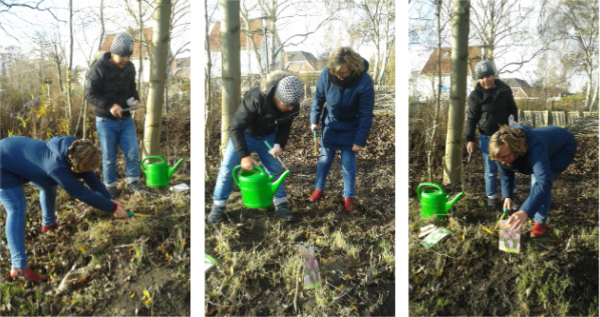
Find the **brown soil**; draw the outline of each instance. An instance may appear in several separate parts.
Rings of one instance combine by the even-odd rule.
[[[265,265],[266,272],[279,271],[284,263],[279,263],[277,259],[298,253],[298,245],[314,242],[314,233],[324,227],[330,233],[340,228],[349,235],[348,242],[363,246],[359,258],[348,258],[343,252],[335,251],[327,246],[317,246],[319,257],[320,272],[331,285],[344,285],[344,291],[350,288],[349,293],[342,300],[346,308],[355,302],[356,314],[376,316],[395,316],[394,303],[395,295],[394,268],[382,270],[376,279],[366,281],[348,279],[344,276],[364,277],[370,260],[370,249],[376,255],[381,248],[370,233],[377,233],[380,239],[385,238],[393,247],[395,239],[393,226],[388,225],[394,218],[395,191],[394,186],[395,147],[394,116],[376,116],[365,150],[357,156],[357,185],[355,191],[355,211],[351,213],[342,212],[343,185],[339,157],[332,165],[325,194],[319,203],[309,202],[308,197],[314,189],[317,159],[306,159],[314,154],[313,136],[309,128],[309,117],[301,114],[293,123],[290,139],[282,160],[292,170],[286,180],[286,188],[290,208],[297,219],[293,223],[283,223],[283,232],[303,232],[292,239],[280,238],[268,230],[279,222],[272,206],[264,210],[248,209],[241,206],[239,190],[236,185],[228,204],[226,224],[237,224],[238,238],[229,240],[232,252],[247,250],[260,244],[259,250],[266,250],[272,259]],[[298,298],[298,312],[294,312],[293,303],[294,296],[290,296],[283,281],[274,281],[265,277],[246,282],[258,295],[242,298],[235,309],[223,303],[207,303],[206,309],[212,316],[231,315],[256,316],[309,314],[315,306],[314,296],[309,292]],[[219,166],[218,155],[211,148],[217,148],[219,136],[214,134],[207,141],[207,165],[210,175],[217,175]],[[206,182],[205,205],[207,211],[211,209],[215,180],[213,176]],[[215,250],[216,243],[213,234],[207,230],[206,252],[218,259],[223,256]],[[338,310],[328,307],[321,312],[327,315],[335,315]],[[216,279],[226,278],[227,273],[214,272]],[[335,217],[326,217],[333,213]]]
[[[574,161],[569,168],[556,178],[553,185],[553,194],[549,215],[550,229],[544,237],[535,239],[529,237],[530,226],[523,235],[521,246],[529,251],[518,254],[509,254],[498,250],[497,239],[471,240],[471,250],[463,257],[446,257],[442,276],[432,280],[417,279],[416,268],[422,266],[427,269],[435,268],[433,261],[423,257],[423,247],[416,243],[409,253],[411,270],[410,315],[519,315],[526,311],[530,315],[560,315],[567,311],[567,315],[587,315],[591,312],[598,312],[598,251],[567,246],[569,238],[558,238],[555,230],[572,233],[577,238],[577,233],[583,230],[590,232],[598,227],[598,137],[577,137],[578,150]],[[463,184],[454,188],[445,188],[447,194],[453,195],[463,190],[468,199],[463,198],[452,207],[451,217],[464,227],[484,225],[491,229],[501,214],[485,212],[485,185],[483,177],[483,165],[480,152],[476,148],[470,164],[471,182],[468,177],[467,156],[463,157],[465,171]],[[552,278],[571,282],[560,297],[547,300],[537,296],[536,289],[531,290],[533,295],[526,297],[516,286],[524,271],[524,267],[538,266],[542,269],[545,264],[548,268],[536,283],[543,284]],[[420,155],[411,155],[410,192],[411,224],[419,219],[420,205],[416,196],[416,189],[419,184],[426,181],[426,174],[416,171],[426,171],[425,157]],[[449,238],[441,242],[430,251],[430,259],[437,255],[446,253],[464,242],[459,238]],[[521,202],[528,197],[530,188],[529,176],[517,175],[517,185]],[[437,307],[426,304],[433,298],[448,302]],[[441,183],[441,169],[435,169],[434,182]],[[448,220],[435,224],[446,227],[450,225]],[[411,237],[417,234],[419,229],[411,227]],[[536,258],[534,263],[526,254]],[[566,310],[562,303],[570,303]],[[411,144],[411,150],[415,149],[416,144]]]

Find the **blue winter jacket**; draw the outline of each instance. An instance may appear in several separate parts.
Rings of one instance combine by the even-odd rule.
[[[365,59],[365,69],[362,74],[362,78],[352,86],[344,89],[336,86],[329,81],[328,76],[328,67],[325,68],[319,78],[311,110],[311,124],[318,124],[320,117],[322,132],[321,139],[323,147],[344,150],[352,150],[353,143],[364,148],[370,130],[372,126],[374,102],[374,88],[372,79],[367,72],[369,67],[368,63]],[[324,110],[323,107],[326,101],[327,104]]]
[[[0,189],[17,187],[30,181],[39,187],[46,188],[59,185],[71,196],[93,207],[109,213],[115,205],[110,199],[110,195],[102,183],[93,171],[77,174],[73,173],[68,162],[67,149],[77,138],[70,136],[55,137],[48,141],[44,141],[21,136],[6,138],[0,141]],[[77,178],[82,178],[93,191],[89,191]]]
[[[503,198],[512,197],[515,171],[527,175],[534,174],[536,182],[532,186],[530,195],[521,206],[520,209],[528,214],[532,218],[551,192],[552,184],[552,179],[559,173],[565,170],[574,159],[576,148],[576,141],[572,133],[565,129],[555,126],[551,126],[532,129],[531,127],[519,125],[514,125],[510,128],[516,127],[524,130],[527,134],[527,151],[525,155],[517,158],[513,163],[513,169],[508,169],[500,168]],[[552,159],[561,152],[560,159]]]

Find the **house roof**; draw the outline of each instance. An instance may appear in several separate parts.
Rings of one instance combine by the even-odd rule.
[[[525,93],[530,96],[531,96],[532,87],[525,80],[514,78],[500,78],[500,80],[512,88],[522,88]]]
[[[261,45],[264,35],[262,21],[260,18],[255,19],[249,19],[250,28],[249,29],[257,46]],[[209,41],[210,49],[221,49],[220,34],[220,22],[214,23],[214,25],[212,30],[209,35]],[[246,26],[244,21],[240,21],[241,32],[240,33],[240,48],[242,49],[251,48],[251,44],[246,34]]]
[[[437,64],[438,50],[434,49],[422,70],[420,74],[436,74],[438,70]],[[449,74],[451,71],[451,47],[441,47],[442,54],[441,59],[441,73],[445,74]],[[474,69],[476,64],[481,60],[481,48],[476,46],[468,46],[469,56],[471,63],[472,69]],[[470,74],[471,68],[467,67],[467,72]]]
[[[117,34],[124,33],[130,34],[133,38],[136,43],[135,43],[133,51],[131,58],[139,58],[139,30],[135,30],[130,32],[122,32],[111,34],[106,35],[106,36],[100,50],[108,52],[112,44],[114,38]],[[152,26],[147,28],[144,28],[143,33],[146,41],[151,41],[153,32]],[[143,44],[142,49],[142,54],[145,58],[149,55],[146,51],[146,48]],[[152,48],[151,42],[147,49],[151,52]]]
[[[286,59],[288,63],[291,62],[306,62],[314,69],[312,70],[317,70],[317,65],[318,61],[317,60],[312,53],[307,52],[303,51],[294,51],[290,52],[285,52],[287,59]],[[287,64],[286,67],[287,69]]]

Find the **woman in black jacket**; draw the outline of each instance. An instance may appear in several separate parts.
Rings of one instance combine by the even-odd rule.
[[[229,126],[230,139],[220,168],[213,196],[213,205],[207,221],[210,225],[221,221],[225,211],[228,198],[233,188],[232,170],[241,163],[242,169],[247,170],[252,170],[254,165],[260,165],[249,154],[255,150],[269,175],[278,175],[281,171],[281,164],[275,157],[281,155],[288,139],[293,118],[299,113],[300,102],[304,95],[304,85],[300,79],[286,72],[277,71],[268,75],[259,88],[254,88],[246,92]],[[278,216],[287,221],[292,221],[291,212],[288,207],[284,181],[282,182],[274,196],[274,203]],[[272,145],[275,151],[270,153],[265,141]]]
[[[103,155],[102,163],[104,183],[113,199],[117,196],[117,183],[116,160],[118,147],[120,146],[126,159],[126,171],[129,192],[143,191],[139,183],[140,176],[139,165],[139,149],[135,124],[131,116],[131,111],[126,111],[130,107],[139,107],[139,96],[136,88],[135,77],[135,66],[129,61],[133,51],[133,39],[128,34],[117,34],[113,40],[110,51],[105,54],[91,66],[86,76],[85,89],[85,97],[94,107],[94,112],[96,116],[96,125]]]
[[[495,132],[499,130],[500,125],[505,125],[509,124],[509,116],[513,115],[514,121],[518,121],[518,111],[511,88],[503,82],[495,78],[495,73],[491,63],[485,60],[479,62],[475,68],[478,83],[469,96],[468,103],[468,109],[466,129],[467,151],[473,153],[475,136],[475,128],[479,128],[479,141],[484,163],[487,204],[488,211],[492,211],[496,210],[496,201],[498,197],[497,190],[497,182],[498,166],[496,161],[490,160],[488,146],[490,138]],[[512,203],[517,207],[514,198]],[[516,190],[516,185],[512,187]]]

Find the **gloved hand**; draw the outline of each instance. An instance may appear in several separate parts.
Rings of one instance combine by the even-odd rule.
[[[277,158],[277,156],[281,156],[283,152],[283,151],[279,144],[276,143],[268,152],[275,158]]]

